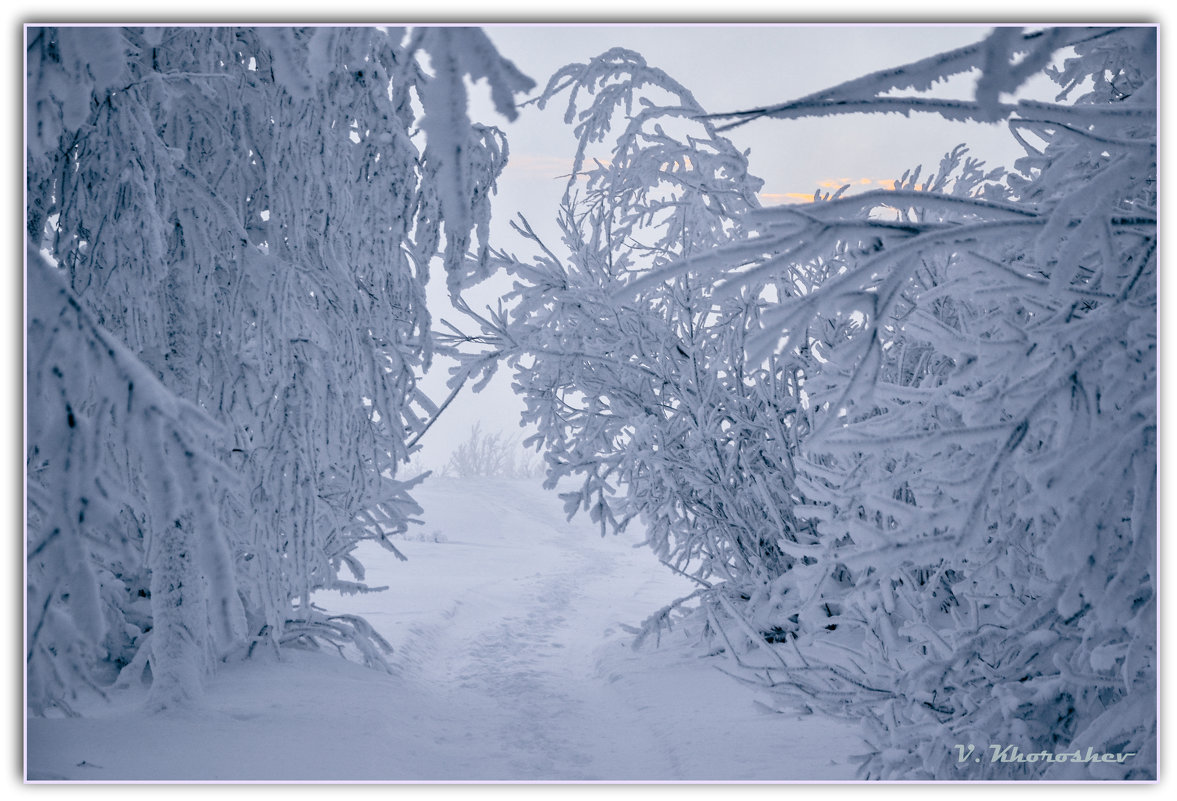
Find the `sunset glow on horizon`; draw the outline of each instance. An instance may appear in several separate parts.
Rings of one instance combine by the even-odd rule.
[[[816,191],[824,190],[834,192],[844,186],[848,186],[851,192],[857,189],[866,190],[878,188],[891,191],[896,188],[897,179],[861,178],[839,178],[837,179],[828,179],[818,182]],[[758,196],[762,202],[768,205],[777,205],[795,203],[808,203],[814,200],[815,192],[759,192]],[[917,184],[916,189],[923,188]]]

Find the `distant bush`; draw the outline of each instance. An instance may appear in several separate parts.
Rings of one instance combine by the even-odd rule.
[[[520,452],[518,437],[508,437],[501,432],[484,432],[480,423],[474,423],[466,440],[455,449],[441,474],[459,478],[488,477],[518,479],[542,476],[543,466],[538,457],[531,458]]]

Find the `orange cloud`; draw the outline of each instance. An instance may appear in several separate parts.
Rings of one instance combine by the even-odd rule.
[[[819,182],[818,187],[837,190],[843,186],[866,186],[877,185],[886,188],[893,188],[895,182],[893,179],[861,178],[842,177],[842,178],[825,179]]]
[[[813,193],[804,193],[794,192],[782,193],[762,192],[757,195],[763,203],[770,205],[774,205],[788,203],[805,203],[813,200]]]
[[[894,179],[884,179],[864,177],[858,178],[845,177],[820,180],[817,185],[819,190],[835,191],[843,186],[850,186],[847,192],[851,193],[858,189],[865,191],[876,187],[891,191],[895,191],[898,182]],[[767,204],[800,203],[812,202],[814,196],[814,192],[760,192],[759,196],[762,202]],[[915,190],[923,190],[923,185],[916,185]]]

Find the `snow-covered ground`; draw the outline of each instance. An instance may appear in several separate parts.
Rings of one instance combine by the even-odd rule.
[[[361,612],[394,646],[392,676],[342,659],[333,652],[292,651],[225,666],[210,680],[202,709],[155,717],[136,712],[138,698],[122,695],[90,706],[82,719],[29,719],[27,734],[27,775],[30,780],[506,781],[853,780],[851,756],[864,750],[855,725],[812,716],[790,719],[757,703],[755,691],[718,671],[722,658],[705,656],[694,633],[681,627],[635,651],[628,628],[693,587],[627,538],[601,536],[587,520],[564,521],[560,499],[530,481],[432,479],[414,493],[424,508],[423,522],[398,544],[410,559],[403,563],[377,548],[360,552],[372,586],[390,585],[386,593],[316,599],[333,611]]]

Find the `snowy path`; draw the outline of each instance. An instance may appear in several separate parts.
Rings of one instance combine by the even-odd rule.
[[[634,651],[622,625],[637,625],[647,614],[692,588],[658,564],[649,552],[615,536],[603,539],[584,521],[565,522],[556,496],[524,482],[436,480],[418,490],[425,521],[402,546],[411,561],[403,564],[375,549],[361,553],[371,585],[391,585],[388,592],[319,601],[333,610],[362,613],[392,642],[394,675],[377,673],[328,654],[294,652],[278,663],[256,660],[222,669],[209,688],[205,709],[168,718],[96,709],[84,720],[31,720],[29,732],[29,778],[123,779],[388,780],[797,780],[854,778],[849,756],[862,750],[853,726],[812,717],[794,720],[762,711],[753,692],[722,674],[680,633]]]

